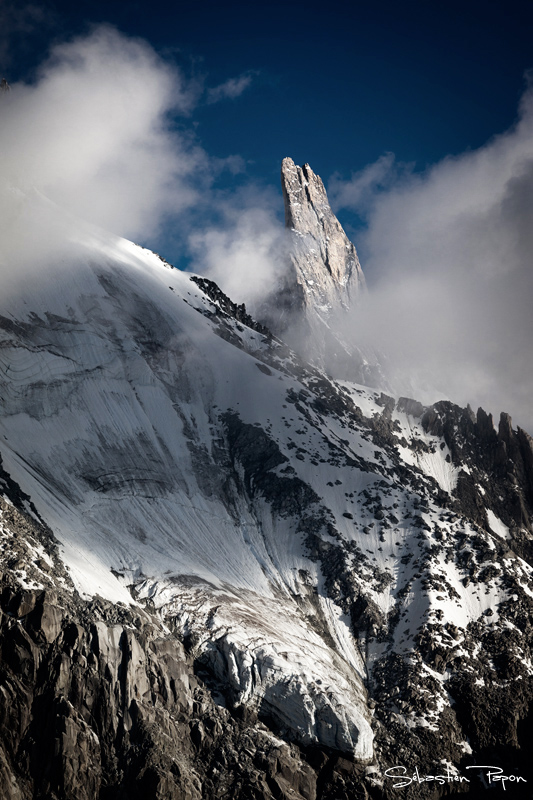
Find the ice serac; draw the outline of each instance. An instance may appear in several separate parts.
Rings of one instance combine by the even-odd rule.
[[[331,209],[323,182],[307,163],[301,168],[289,157],[282,161],[281,182],[285,207],[285,222],[289,238],[286,272],[280,284],[266,300],[260,315],[274,332],[282,337],[308,360],[331,375],[376,385],[374,359],[367,359],[342,332],[349,330],[349,315],[354,313],[359,300],[366,288],[364,275],[355,249]]]

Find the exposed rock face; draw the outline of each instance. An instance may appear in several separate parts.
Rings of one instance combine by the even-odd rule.
[[[335,310],[349,307],[356,302],[359,294],[365,287],[365,280],[354,245],[348,239],[341,225],[331,210],[323,182],[307,164],[302,167],[297,166],[291,158],[285,158],[282,163],[281,178],[285,209],[286,228],[294,234],[293,241],[294,248],[291,259],[298,282],[306,289],[305,299],[306,305],[319,309]]]
[[[511,417],[506,413],[501,413],[498,428],[494,426],[492,415],[479,408],[475,415],[470,408],[462,409],[447,401],[441,401],[426,410],[422,418],[422,424],[427,431],[442,436],[450,450],[450,458],[459,471],[455,493],[461,510],[481,526],[487,526],[497,534],[506,529],[505,535],[513,544],[514,551],[533,566],[533,438],[521,428],[513,429]],[[503,529],[494,524],[494,516],[503,523]]]
[[[318,366],[329,374],[371,384],[378,371],[341,332],[348,323],[350,313],[354,313],[361,294],[365,292],[365,280],[356,251],[331,209],[322,180],[308,165],[297,166],[290,157],[282,161],[281,181],[285,207],[285,220],[289,238],[288,270],[282,285],[277,288],[259,311],[259,315],[274,332],[279,335],[307,360]]]
[[[253,713],[240,718],[214,702],[210,693],[195,675],[194,661],[177,637],[163,628],[156,616],[103,602],[85,603],[66,594],[15,589],[4,585],[0,603],[1,680],[0,707],[0,774],[2,800],[97,800],[196,800],[219,797],[252,797],[265,800],[287,794],[300,800],[316,800],[317,775],[298,748],[274,737]]]

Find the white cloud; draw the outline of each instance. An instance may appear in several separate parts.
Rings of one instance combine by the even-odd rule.
[[[189,114],[195,93],[189,91],[178,73],[165,64],[145,42],[125,37],[109,26],[99,26],[89,35],[55,47],[48,61],[43,65],[34,84],[14,84],[11,91],[0,98],[0,170],[4,211],[14,221],[13,196],[32,197],[36,191],[72,214],[130,238],[143,238],[156,233],[169,212],[175,214],[195,201],[201,174],[207,163],[206,154],[189,138],[172,130],[168,112]],[[13,234],[3,225],[3,240]]]
[[[230,194],[222,193],[213,199],[212,208],[218,212],[218,221],[192,233],[188,242],[193,258],[191,268],[202,274],[207,274],[236,302],[246,302],[252,314],[273,287],[286,266],[285,255],[285,232],[276,215],[281,199],[273,192],[250,186]]]
[[[353,335],[360,339],[369,336],[390,355],[399,388],[416,392],[431,387],[425,398],[435,400],[442,394],[459,403],[481,404],[495,413],[505,410],[513,414],[517,422],[533,431],[533,317],[531,310],[533,295],[533,91],[529,88],[522,99],[519,120],[509,131],[492,139],[482,148],[443,160],[421,175],[400,176],[389,189],[375,194],[368,213],[368,229],[360,243],[365,259],[363,266],[373,285],[367,304],[359,310]],[[337,187],[337,197],[349,206],[351,186]]]
[[[107,25],[96,27],[90,34],[56,46],[31,85],[19,83],[0,98],[0,263],[4,292],[9,283],[18,292],[17,264],[24,265],[21,275],[42,275],[68,251],[72,255],[69,242],[84,239],[86,221],[136,241],[156,241],[160,235],[169,240],[179,218],[179,236],[184,248],[189,236],[197,270],[208,273],[239,300],[244,279],[249,281],[247,296],[255,296],[277,270],[274,250],[281,231],[266,195],[251,188],[218,193],[212,185],[221,172],[244,173],[246,164],[241,157],[211,158],[195,141],[193,124],[176,126],[176,116],[186,123],[199,98],[198,83],[184,81],[180,73],[162,60],[146,42],[125,36]],[[227,81],[210,92],[212,100],[238,96],[251,82],[251,74]],[[193,217],[203,223],[193,236],[186,227]]]
[[[211,104],[227,99],[235,99],[241,95],[251,84],[252,80],[252,73],[246,73],[235,78],[231,78],[219,85],[207,90],[207,102]]]

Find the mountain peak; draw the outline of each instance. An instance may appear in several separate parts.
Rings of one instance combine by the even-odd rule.
[[[337,332],[349,328],[349,317],[366,287],[363,273],[356,251],[331,208],[323,182],[307,163],[302,167],[295,164],[292,158],[287,157],[282,160],[281,181],[285,207],[285,220],[288,236],[287,268],[283,279],[265,301],[258,315],[275,334],[280,336],[307,360],[332,375],[348,377],[363,384],[368,380],[366,359]]]
[[[285,220],[287,228],[311,232],[315,230],[318,210],[324,208],[330,211],[326,190],[320,177],[313,172],[310,166],[306,164],[302,167],[298,166],[290,157],[282,159],[281,180],[285,206]]]
[[[0,272],[0,635],[2,690],[0,694],[0,781],[4,800],[118,798],[217,800],[221,797],[306,800],[339,797],[396,800],[398,761],[429,774],[443,763],[449,776],[471,776],[470,800],[481,797],[470,769],[491,759],[493,776],[511,764],[514,776],[531,785],[530,724],[533,714],[533,440],[504,414],[496,432],[492,415],[441,400],[433,406],[327,377],[310,367],[209,280],[174,269],[148,250],[98,230],[68,248],[54,267],[34,249],[20,291],[5,291],[7,270]],[[351,251],[329,207],[320,178],[286,160],[284,166],[291,226],[286,277],[289,318],[300,324],[301,348],[346,375],[358,352],[333,326],[345,312],[348,329],[354,312],[346,288],[332,277],[335,241]],[[410,794],[417,800],[443,800],[449,789],[430,776]],[[527,786],[509,794],[515,800],[528,796]]]
[[[319,176],[314,173],[308,163],[301,167],[288,157],[283,159],[281,171],[281,181],[285,207],[285,226],[298,236],[291,254],[293,263],[296,268],[297,279],[311,297],[319,292],[322,296],[320,305],[326,310],[325,306],[349,306],[365,285],[364,277],[354,245],[350,242],[338,220],[331,209],[323,182]]]

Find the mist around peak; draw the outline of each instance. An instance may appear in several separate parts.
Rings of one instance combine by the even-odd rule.
[[[348,208],[359,213],[367,224],[356,240],[370,290],[345,333],[361,343],[369,340],[388,355],[387,364],[393,386],[401,393],[409,391],[428,403],[446,396],[460,404],[482,405],[497,414],[501,409],[510,412],[517,423],[533,430],[531,399],[533,388],[533,324],[530,305],[533,295],[533,230],[531,223],[533,208],[533,91],[529,85],[521,100],[518,119],[508,131],[493,138],[481,148],[447,158],[417,174],[407,165],[396,165],[390,154],[344,182],[337,175],[329,187],[334,209]]]

